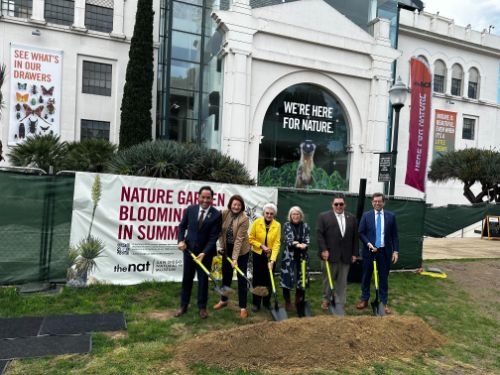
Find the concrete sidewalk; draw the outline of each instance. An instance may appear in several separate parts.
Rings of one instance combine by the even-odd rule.
[[[500,240],[490,240],[478,238],[424,238],[423,249],[423,260],[440,259],[452,259],[475,258],[500,258]]]

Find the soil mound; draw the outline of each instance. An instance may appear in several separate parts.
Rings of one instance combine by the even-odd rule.
[[[349,317],[320,316],[300,319],[296,318],[278,322],[270,321],[209,333],[181,343],[175,350],[175,359],[182,363],[202,363],[210,367],[217,367],[227,370],[243,369],[264,371],[274,373],[299,373],[356,366],[366,363],[392,358],[406,357],[443,345],[444,340],[419,318],[399,316],[379,318],[375,317]]]

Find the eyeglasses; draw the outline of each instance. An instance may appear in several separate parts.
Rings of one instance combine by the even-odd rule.
[[[340,207],[344,206],[344,203],[340,203],[342,202],[338,203],[334,203],[334,206],[338,207],[336,206],[342,206]]]

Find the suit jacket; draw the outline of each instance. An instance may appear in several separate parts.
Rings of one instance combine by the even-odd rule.
[[[249,235],[249,242],[252,246],[252,251],[258,254],[262,254],[261,244],[264,244],[266,235],[265,220],[262,216],[254,221],[251,227]],[[280,223],[275,220],[273,220],[270,225],[267,240],[267,246],[271,249],[271,253],[270,260],[275,262],[278,256],[280,248],[281,234],[281,227]]]
[[[364,246],[363,247],[364,254],[368,254],[368,242],[375,246],[376,240],[375,210],[371,210],[364,213],[361,219],[359,227],[359,236]],[[384,210],[384,243],[385,247],[391,254],[395,251],[399,251],[399,240],[395,216],[392,212]]]
[[[329,261],[337,262],[341,262],[345,264],[350,264],[353,256],[359,256],[359,251],[358,247],[359,245],[356,217],[344,210],[346,228],[345,229],[344,237],[342,237],[340,228],[334,211],[330,210],[319,215],[316,225],[316,233],[320,257],[323,250],[329,250]]]
[[[202,252],[208,255],[216,255],[216,242],[221,230],[221,214],[218,210],[211,206],[210,206],[205,214],[204,220],[200,228],[198,228],[198,217],[200,208],[199,205],[190,205],[186,210],[179,225],[178,238],[178,242],[185,241],[188,249],[192,251],[196,255]]]
[[[233,221],[233,225],[232,225],[234,237],[234,243],[232,255],[232,260],[237,260],[239,256],[244,255],[248,253],[250,249],[250,245],[248,239],[249,220],[245,212],[241,212]],[[226,241],[227,239],[226,234],[232,219],[231,211],[227,209],[222,212],[222,230],[219,238],[220,244],[225,251],[226,248]]]

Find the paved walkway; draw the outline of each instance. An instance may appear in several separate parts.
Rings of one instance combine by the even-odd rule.
[[[425,238],[423,245],[423,260],[438,259],[453,259],[476,258],[500,258],[500,240],[490,240],[478,238]]]

